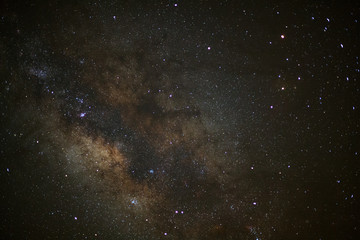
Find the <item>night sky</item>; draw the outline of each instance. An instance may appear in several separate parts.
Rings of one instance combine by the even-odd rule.
[[[288,239],[356,239],[360,234],[359,178],[360,174],[360,3],[356,1],[193,1],[187,0],[129,1],[18,1],[4,0],[0,7],[0,184],[1,188],[0,239]]]

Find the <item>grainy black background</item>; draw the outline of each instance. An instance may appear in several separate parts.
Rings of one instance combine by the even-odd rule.
[[[354,239],[360,231],[358,192],[360,151],[359,100],[360,89],[359,38],[360,7],[358,1],[98,1],[2,1],[0,13],[1,132],[0,167],[1,200],[0,239]]]

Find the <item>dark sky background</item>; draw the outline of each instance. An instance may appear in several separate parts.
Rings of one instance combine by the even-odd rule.
[[[356,1],[160,1],[8,1],[1,2],[0,13],[0,127],[0,184],[1,188],[0,239],[283,239],[358,239],[360,228],[359,203],[360,117],[360,4]]]

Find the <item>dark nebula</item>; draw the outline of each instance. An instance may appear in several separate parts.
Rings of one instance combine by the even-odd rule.
[[[0,4],[0,72],[1,76],[0,109],[0,170],[1,196],[0,239],[272,239],[357,239],[360,230],[359,199],[360,124],[359,119],[360,99],[360,4],[355,1],[160,1],[5,1]]]

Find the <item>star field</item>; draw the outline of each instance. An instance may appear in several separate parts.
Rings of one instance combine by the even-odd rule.
[[[354,1],[311,2],[303,1],[282,2],[278,1],[169,1],[65,1],[57,2],[35,1],[3,1],[0,13],[0,71],[1,75],[0,112],[0,128],[1,236],[5,239],[282,239],[357,239],[360,230],[358,193],[360,148],[360,125],[359,121],[360,95],[359,77],[360,5]]]

